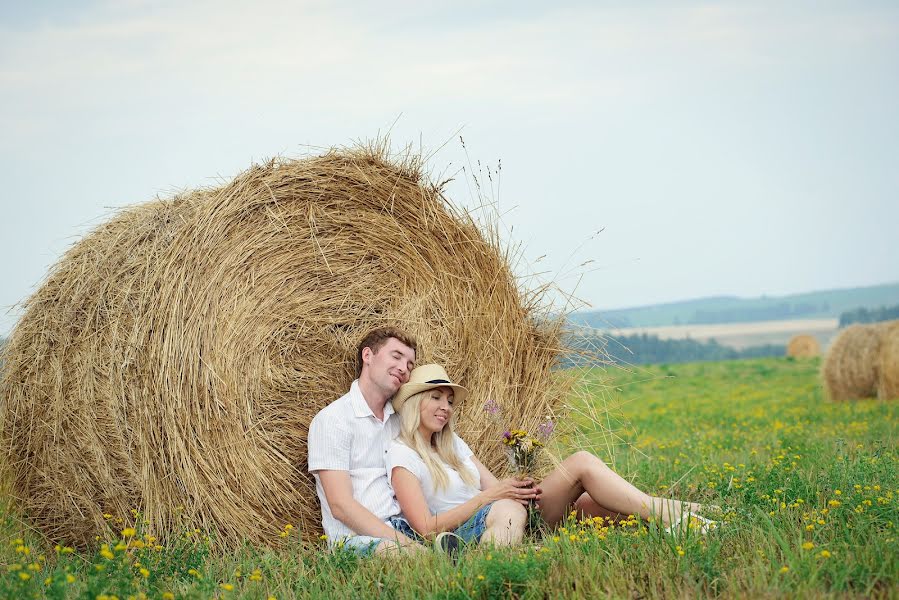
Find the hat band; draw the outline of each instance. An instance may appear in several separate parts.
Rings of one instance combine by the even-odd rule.
[[[435,384],[440,383],[447,384],[451,384],[451,382],[443,379],[433,379],[435,380],[430,380],[425,382],[425,383],[430,384]]]

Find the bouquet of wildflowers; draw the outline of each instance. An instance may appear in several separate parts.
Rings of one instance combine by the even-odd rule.
[[[502,443],[508,460],[509,468],[512,474],[520,478],[525,477],[537,478],[540,467],[538,458],[542,449],[553,433],[555,425],[550,416],[546,421],[540,424],[536,429],[536,435],[532,435],[525,430],[517,429],[506,430],[502,437]],[[502,409],[498,402],[491,398],[484,405],[483,409],[489,419],[498,422],[503,422]]]
[[[511,430],[503,433],[503,442],[511,469],[518,477],[534,476],[538,452],[544,447],[541,441],[524,430]]]

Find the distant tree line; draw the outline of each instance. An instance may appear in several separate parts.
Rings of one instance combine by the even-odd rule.
[[[826,302],[794,302],[784,301],[771,304],[746,306],[746,304],[716,308],[712,307],[680,310],[668,309],[661,319],[665,324],[680,325],[711,324],[742,322],[753,322],[807,318],[811,316],[829,314],[830,304]],[[601,329],[621,329],[645,325],[646,315],[641,314],[639,309],[623,309],[619,311],[608,311],[573,315],[572,319],[573,323]]]
[[[793,319],[828,311],[830,306],[826,302],[821,304],[806,302],[798,303],[782,302],[771,306],[753,307],[745,307],[709,310],[696,310],[687,324],[709,324],[743,322],[754,322]]]
[[[629,336],[583,336],[572,339],[570,345],[576,351],[564,359],[564,366],[581,366],[602,361],[623,364],[649,364],[728,360],[772,356],[783,356],[785,352],[785,345],[772,345],[754,346],[739,350],[719,344],[715,339],[703,342],[692,339],[661,339],[656,335],[640,334]]]
[[[883,306],[869,310],[863,307],[841,313],[839,320],[839,327],[843,327],[855,323],[871,323],[899,319],[899,305],[889,307]]]

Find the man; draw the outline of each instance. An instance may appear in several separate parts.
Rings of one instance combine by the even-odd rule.
[[[407,522],[400,517],[400,509],[387,479],[385,456],[392,440],[399,432],[399,422],[390,401],[401,385],[407,382],[416,359],[416,342],[411,336],[395,328],[385,327],[370,331],[359,345],[357,353],[357,379],[352,383],[349,392],[320,411],[311,422],[308,439],[308,469],[315,476],[317,493],[321,504],[324,530],[331,544],[343,541],[344,547],[364,555],[406,548],[414,551],[420,547],[410,537],[413,533]]]

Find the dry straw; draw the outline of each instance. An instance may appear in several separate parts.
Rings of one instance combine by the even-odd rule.
[[[3,444],[13,492],[26,516],[51,539],[85,543],[104,530],[104,512],[120,516],[139,508],[157,536],[176,533],[183,513],[190,522],[213,531],[226,547],[243,541],[271,543],[285,523],[297,524],[306,534],[319,531],[319,508],[306,467],[308,422],[319,409],[345,392],[354,376],[353,348],[369,328],[386,324],[404,327],[420,339],[420,360],[444,363],[453,377],[472,391],[460,414],[460,432],[494,470],[505,463],[496,429],[483,418],[482,403],[495,399],[510,423],[532,430],[561,404],[573,382],[554,368],[561,351],[561,318],[546,314],[546,288],[527,291],[514,276],[494,224],[477,223],[468,213],[454,208],[422,174],[417,158],[390,159],[383,148],[338,151],[298,161],[278,159],[250,169],[220,188],[201,190],[129,208],[78,242],[60,261],[30,300],[3,353],[5,364],[0,388]]]
[[[786,349],[786,355],[790,357],[803,358],[819,356],[821,352],[819,343],[815,337],[807,334],[800,334],[791,338]]]
[[[829,349],[822,366],[822,377],[827,394],[831,399],[837,401],[877,397],[880,369],[880,355],[882,335],[881,325],[875,324],[855,324],[847,327],[835,338]]]
[[[880,357],[880,366],[878,392],[878,397],[885,400],[894,400],[899,399],[899,319],[880,324],[882,335]]]

